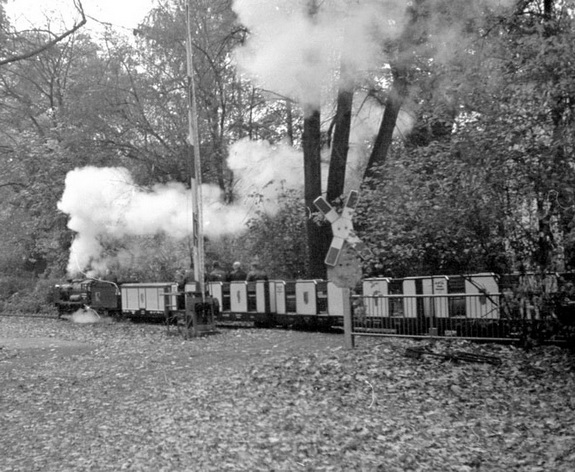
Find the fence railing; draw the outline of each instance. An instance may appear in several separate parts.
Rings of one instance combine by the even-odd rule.
[[[469,339],[494,340],[519,340],[527,324],[539,321],[527,310],[513,312],[505,302],[505,296],[499,293],[479,293],[475,294],[405,295],[397,294],[370,296],[354,295],[351,299],[351,336],[394,336],[417,337],[453,337]]]

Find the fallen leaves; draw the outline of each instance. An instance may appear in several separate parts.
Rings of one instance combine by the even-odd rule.
[[[0,417],[3,427],[0,448],[4,453],[2,471],[121,470],[209,471],[214,470],[341,471],[345,470],[430,471],[571,470],[575,459],[575,373],[571,354],[552,347],[526,352],[509,346],[477,345],[457,341],[424,345],[438,352],[451,349],[501,357],[502,365],[446,362],[440,358],[406,358],[405,348],[422,344],[411,340],[361,338],[355,351],[342,350],[343,339],[340,335],[270,330],[229,330],[213,336],[186,341],[167,334],[163,326],[120,323],[105,325],[77,325],[61,321],[19,319],[0,322],[0,338],[45,337],[90,344],[91,351],[55,351],[33,363],[24,362],[3,370],[2,362],[18,362],[23,352],[11,349],[16,358],[0,359]]]

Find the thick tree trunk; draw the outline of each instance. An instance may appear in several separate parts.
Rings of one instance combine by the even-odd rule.
[[[375,168],[382,165],[386,160],[388,151],[393,139],[393,133],[396,125],[399,112],[407,96],[408,88],[408,81],[406,75],[406,69],[402,67],[400,68],[393,68],[392,73],[393,81],[385,105],[385,109],[379,130],[366,168],[364,174],[364,179],[374,176]]]
[[[304,126],[302,140],[304,159],[304,195],[306,207],[309,213],[316,211],[313,201],[322,194],[321,177],[321,127],[319,106],[315,107],[307,105],[304,110]],[[326,271],[324,260],[331,241],[331,228],[328,224],[317,225],[308,215],[307,223],[306,223],[309,257],[308,278],[326,278]],[[308,15],[314,22],[320,6],[317,0],[308,0]],[[318,82],[316,91],[318,98],[320,94],[320,87]]]
[[[304,159],[304,192],[306,208],[315,212],[314,200],[321,195],[321,157],[320,110],[314,109],[307,112],[304,121],[304,127],[302,139]],[[310,258],[308,278],[325,278],[326,272],[324,260],[331,241],[331,228],[327,225],[318,225],[310,218],[307,218],[307,235]]]
[[[353,98],[353,91],[341,87],[338,94],[334,132],[333,136],[327,186],[327,192],[326,197],[329,202],[332,202],[343,194],[345,183],[346,169],[349,144]]]
[[[407,98],[409,82],[408,75],[414,56],[413,51],[418,48],[421,40],[421,35],[417,28],[420,15],[420,8],[424,7],[425,0],[415,0],[407,10],[408,20],[400,37],[397,41],[397,48],[396,59],[391,62],[392,81],[391,88],[387,97],[382,121],[364,175],[364,179],[374,176],[375,168],[383,164],[387,157],[388,151],[392,143],[393,134],[401,108]]]

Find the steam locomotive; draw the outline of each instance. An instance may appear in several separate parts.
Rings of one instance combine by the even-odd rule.
[[[365,279],[353,290],[351,300],[347,299],[342,289],[325,280],[207,282],[207,291],[216,323],[221,325],[246,324],[257,326],[325,329],[342,328],[345,305],[350,303],[354,330],[366,332],[414,336],[432,335],[486,338],[512,338],[527,325],[536,330],[543,323],[558,321],[562,324],[575,324],[575,274],[516,274],[499,276],[489,273],[467,275],[411,277],[401,279],[379,278]],[[173,282],[157,283],[129,283],[117,285],[105,281],[86,279],[55,286],[56,306],[61,314],[87,306],[99,312],[133,319],[166,321],[174,318],[190,309],[190,303],[198,303],[198,288],[195,283],[182,287]]]
[[[60,316],[64,314],[71,313],[83,308],[89,307],[96,311],[105,315],[115,315],[120,312],[121,300],[119,287],[115,283],[93,279],[78,279],[54,286],[54,303],[58,310]]]
[[[211,297],[198,297],[195,285],[181,287],[176,283],[169,282],[151,283],[126,283],[118,285],[112,282],[93,279],[81,279],[54,286],[54,302],[60,317],[66,314],[72,314],[80,310],[89,309],[103,315],[149,321],[161,321],[182,325],[189,329],[193,323],[195,329],[202,331],[210,331],[215,317],[218,311],[218,303]]]

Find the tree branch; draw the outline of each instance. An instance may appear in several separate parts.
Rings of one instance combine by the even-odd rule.
[[[6,182],[4,183],[0,183],[0,188],[5,187],[9,187],[7,186],[14,187],[26,187],[26,185],[22,183],[16,182]]]
[[[54,38],[43,45],[33,50],[4,59],[0,60],[0,67],[12,63],[30,58],[43,52],[74,33],[86,24],[87,20],[80,0],[74,0],[74,3],[82,18],[80,22],[76,24],[70,29],[61,34],[54,37]]]

